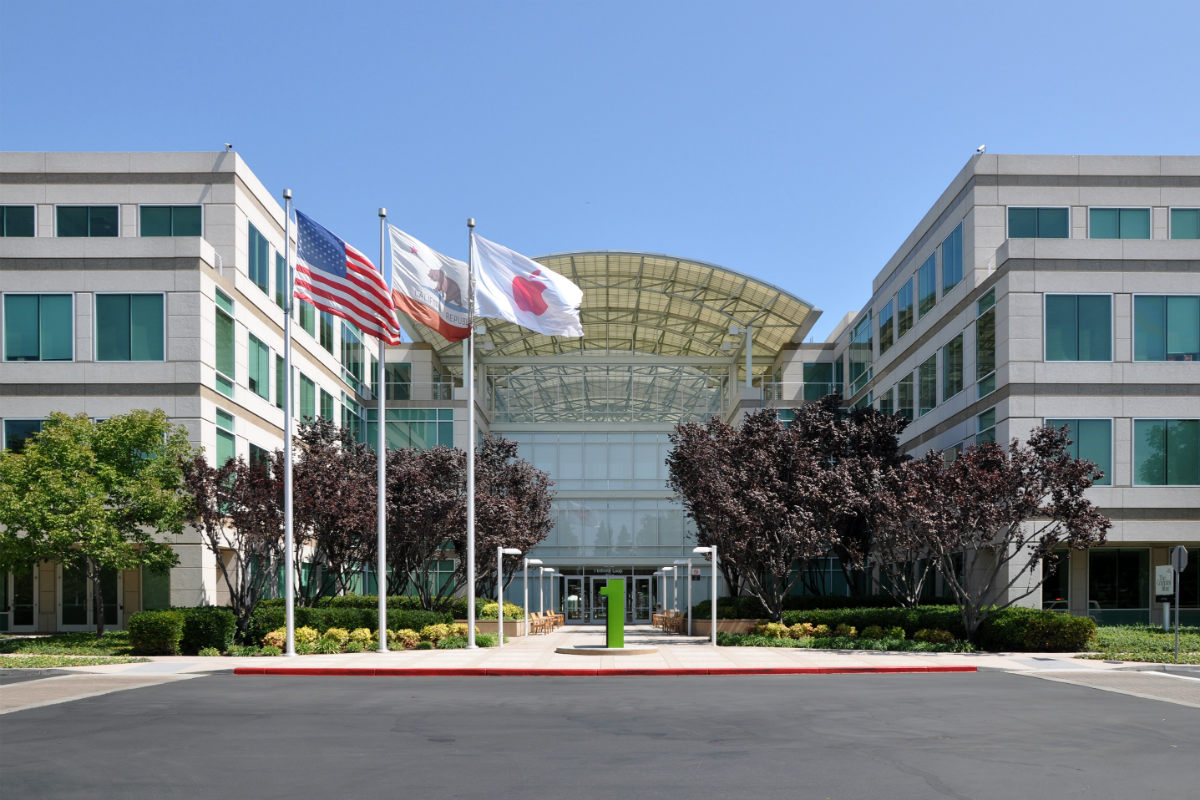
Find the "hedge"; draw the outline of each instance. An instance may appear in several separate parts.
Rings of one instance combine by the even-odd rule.
[[[806,596],[794,595],[785,598],[784,607],[785,611],[850,608],[872,608],[891,607],[896,605],[894,600],[887,596],[867,596],[857,597],[835,596]],[[720,597],[718,603],[718,619],[763,619],[771,616],[756,598],[748,596]],[[707,599],[693,606],[693,616],[701,619],[708,618],[711,613],[711,606]]]
[[[133,653],[149,655],[179,655],[184,626],[184,615],[178,610],[155,610],[137,612],[130,616],[127,628]]]
[[[202,606],[198,607],[177,609],[184,614],[183,633],[181,649],[184,654],[196,654],[204,648],[214,648],[221,652],[226,652],[233,644],[236,631],[236,617],[232,610],[224,607]]]
[[[332,627],[353,630],[357,628],[378,629],[378,613],[375,607],[364,608],[344,607],[295,607],[294,612],[294,623],[297,628],[306,626],[311,627],[322,633]],[[453,618],[449,612],[399,609],[389,608],[387,612],[387,626],[388,630],[408,629],[419,630],[428,625],[452,622]],[[267,633],[286,626],[286,613],[284,608],[260,605],[251,616],[247,631],[248,642],[260,642]]]
[[[346,595],[319,598],[311,608],[339,608],[376,609],[378,600],[377,595]],[[386,599],[386,607],[390,609],[413,610],[424,610],[419,597],[406,595],[389,595]],[[456,619],[466,619],[466,597],[454,597],[438,611],[450,611]],[[285,598],[262,599],[258,604],[257,608],[284,608]],[[477,616],[482,605],[489,602],[488,598],[476,597]]]

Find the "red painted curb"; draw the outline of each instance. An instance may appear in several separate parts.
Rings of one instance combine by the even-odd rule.
[[[691,668],[658,669],[638,668],[595,669],[509,668],[415,668],[245,667],[234,668],[234,674],[244,676],[281,675],[287,676],[388,677],[596,677],[621,676],[740,676],[773,675],[877,674],[930,673],[975,673],[978,669],[973,666],[915,666],[911,667],[857,667],[767,668]]]

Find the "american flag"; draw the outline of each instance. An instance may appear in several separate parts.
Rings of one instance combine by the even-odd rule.
[[[393,345],[399,344],[400,329],[393,301],[381,274],[366,256],[297,210],[298,265],[295,280],[295,298],[307,301],[318,309],[340,317],[352,323],[365,333]]]

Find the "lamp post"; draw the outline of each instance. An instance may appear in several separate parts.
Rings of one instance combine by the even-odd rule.
[[[688,636],[692,636],[692,608],[691,569],[692,561],[689,557],[688,559],[675,559],[674,565],[686,565],[685,579],[687,586],[687,614],[688,618],[687,627]]]
[[[677,585],[676,568],[673,566],[664,566],[662,570],[664,574],[669,573],[672,578],[672,611],[677,613],[678,596]]]
[[[717,646],[717,593],[718,589],[717,580],[717,545],[710,546],[698,546],[693,549],[693,553],[698,554],[706,554],[711,553],[712,559],[712,585],[710,597],[711,613],[711,642],[713,646]]]
[[[510,555],[521,555],[522,551],[516,548],[511,548],[497,547],[497,595],[498,609],[497,613],[498,629],[498,646],[502,647],[504,642],[503,574],[503,556],[507,554]]]
[[[543,564],[541,559],[524,557],[523,562],[524,604],[524,635],[529,635],[529,589],[528,585],[529,573],[529,566],[532,564],[536,566]]]
[[[539,571],[539,613],[544,614],[544,601],[542,576],[555,571],[555,568],[541,567]]]

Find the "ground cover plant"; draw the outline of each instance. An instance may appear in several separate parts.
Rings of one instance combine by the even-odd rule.
[[[0,654],[10,654],[108,657],[133,655],[128,631],[108,631],[98,638],[95,633],[87,632],[57,633],[46,635],[12,636],[0,641]]]
[[[142,657],[124,656],[83,656],[61,655],[43,655],[30,654],[26,655],[0,655],[0,669],[47,669],[71,667],[144,662],[150,660]]]
[[[1165,631],[1160,627],[1144,625],[1098,627],[1090,653],[1083,654],[1081,658],[1161,663],[1200,664],[1200,626],[1180,627],[1179,648],[1179,661],[1175,662],[1175,630]]]

